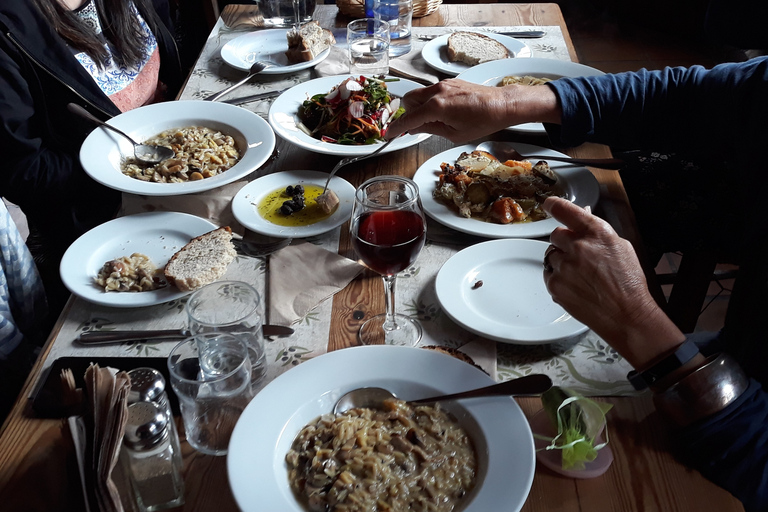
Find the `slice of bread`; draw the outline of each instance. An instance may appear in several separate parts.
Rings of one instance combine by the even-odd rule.
[[[164,274],[168,282],[183,291],[191,291],[202,287],[215,281],[224,275],[230,263],[234,260],[236,253],[232,238],[232,232],[229,227],[225,226],[204,234],[193,239],[180,250],[174,254],[166,265]]]
[[[492,38],[483,34],[472,32],[455,32],[447,39],[447,49],[448,57],[451,62],[463,62],[472,66],[486,62],[508,58],[512,56],[509,51],[504,45]]]
[[[314,59],[336,42],[335,38],[329,30],[322,29],[317,21],[311,21],[300,26],[298,31],[294,28],[287,33],[288,46],[289,48],[285,53],[290,62],[295,63],[310,61]]]

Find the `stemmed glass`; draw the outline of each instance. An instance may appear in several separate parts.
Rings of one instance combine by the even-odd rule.
[[[417,345],[422,335],[422,328],[418,320],[402,314],[395,313],[395,281],[397,273],[407,268],[414,262],[424,245],[426,237],[426,223],[417,185],[410,179],[398,176],[380,176],[368,180],[356,190],[350,229],[352,244],[363,264],[382,275],[385,291],[386,313],[375,316],[364,323],[357,334],[363,344]]]

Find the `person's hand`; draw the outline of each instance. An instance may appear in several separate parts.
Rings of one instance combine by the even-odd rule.
[[[554,92],[547,86],[519,86],[493,87],[474,84],[458,79],[448,79],[428,87],[412,90],[403,97],[401,103],[406,113],[389,127],[387,136],[392,137],[405,132],[413,134],[430,133],[444,137],[456,143],[460,143],[476,139],[503,129],[510,125],[534,121],[559,122],[560,112]]]
[[[574,317],[589,327],[615,348],[637,368],[682,342],[685,337],[656,304],[648,289],[644,273],[634,250],[630,243],[618,235],[608,223],[569,201],[556,197],[549,197],[543,205],[544,210],[566,227],[556,228],[550,236],[551,245],[545,256],[544,280],[552,298]]]

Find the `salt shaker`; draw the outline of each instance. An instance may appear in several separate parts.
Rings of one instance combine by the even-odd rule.
[[[130,480],[138,508],[142,512],[149,512],[178,506],[184,503],[184,487],[181,471],[183,465],[177,435],[171,419],[162,407],[152,401],[139,401],[128,406],[128,416],[121,455],[125,471]]]
[[[128,403],[130,404],[141,401],[148,401],[155,402],[165,410],[169,418],[173,417],[166,391],[166,381],[162,374],[156,369],[147,367],[142,367],[131,370],[128,372],[131,382],[131,389],[128,396]]]

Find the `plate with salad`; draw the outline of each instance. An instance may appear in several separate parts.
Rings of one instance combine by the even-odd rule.
[[[391,123],[404,112],[399,99],[408,92],[424,86],[411,80],[388,76],[337,75],[319,78],[296,85],[279,96],[273,103],[268,116],[269,123],[280,137],[302,148],[319,153],[343,156],[356,156],[371,153],[381,144],[385,142],[386,131]],[[419,143],[428,138],[431,134],[406,134],[391,144],[384,152],[396,151]]]

